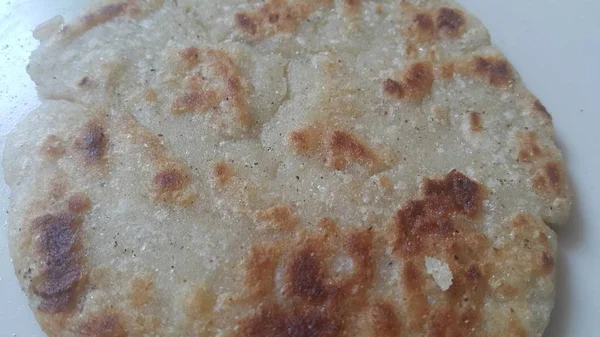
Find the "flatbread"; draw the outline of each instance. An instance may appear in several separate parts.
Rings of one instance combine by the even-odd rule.
[[[9,218],[10,247],[17,275],[40,324],[48,336],[238,336],[242,337],[357,336],[542,336],[554,303],[556,238],[552,228],[567,222],[571,199],[563,157],[555,145],[552,118],[544,106],[527,89],[503,55],[492,46],[482,23],[451,1],[272,0],[260,1],[128,0],[96,3],[85,15],[66,25],[59,16],[34,31],[42,45],[33,53],[28,70],[44,103],[27,117],[8,138],[4,159],[5,178],[12,191]]]

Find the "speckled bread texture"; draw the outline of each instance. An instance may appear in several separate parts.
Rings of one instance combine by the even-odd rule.
[[[566,223],[571,200],[562,155],[555,145],[552,120],[544,105],[525,89],[515,70],[493,46],[482,24],[451,1],[271,0],[263,1],[133,0],[95,3],[87,14],[67,25],[58,17],[40,26],[34,33],[42,45],[33,53],[28,70],[43,102],[8,138],[3,165],[11,194],[9,235],[16,273],[41,325],[49,336],[71,337],[204,336],[274,337],[399,336],[540,336],[547,325],[554,300],[556,237],[551,228]]]

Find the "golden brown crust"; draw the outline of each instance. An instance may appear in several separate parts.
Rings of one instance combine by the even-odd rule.
[[[379,300],[372,304],[369,309],[369,322],[372,332],[372,336],[383,337],[396,337],[401,335],[401,325],[395,307],[391,304],[383,300]]]
[[[76,213],[59,213],[42,215],[33,220],[31,227],[34,233],[36,249],[44,265],[39,276],[32,280],[31,291],[42,298],[37,310],[43,313],[54,314],[70,312],[75,309],[79,288],[83,287],[85,280],[83,260],[81,252],[82,246],[80,234],[81,219]]]
[[[383,84],[383,88],[385,93],[393,97],[400,99],[406,99],[412,101],[420,102],[423,98],[431,93],[434,80],[433,67],[430,62],[416,62],[407,66],[404,72],[400,77],[400,79],[386,79]]]
[[[276,230],[287,230],[294,229],[299,222],[299,218],[296,216],[293,208],[289,206],[275,206],[259,212],[257,219],[260,225],[269,229]]]
[[[546,156],[546,153],[543,151],[538,142],[538,138],[536,133],[532,131],[522,132],[517,133],[518,147],[518,154],[517,161],[522,162],[528,163],[535,162]]]
[[[300,23],[316,10],[322,7],[329,6],[334,2],[331,0],[313,0],[303,1],[293,0],[289,1],[283,0],[268,0],[255,10],[240,12],[235,15],[235,19],[236,27],[249,38],[256,39],[260,39],[282,33],[289,33],[294,31],[299,27]],[[356,0],[347,0],[352,4],[358,3]]]
[[[40,152],[44,158],[49,159],[55,160],[61,157],[65,154],[66,150],[63,141],[58,136],[54,135],[48,135],[42,144],[40,150]]]
[[[456,38],[463,34],[466,21],[465,14],[461,11],[457,9],[443,7],[438,9],[436,17],[436,25],[438,30],[442,36],[450,38]]]
[[[82,325],[79,330],[82,336],[83,337],[128,337],[129,335],[126,331],[124,317],[120,314],[114,311],[106,310],[95,314],[88,318]]]
[[[233,168],[228,164],[224,161],[216,163],[213,169],[213,178],[216,184],[216,186],[221,187],[227,184],[235,174]]]
[[[184,88],[174,99],[171,106],[171,113],[178,115],[189,113],[205,113],[218,109],[222,112],[213,115],[215,124],[218,128],[226,131],[233,128],[239,128],[244,132],[248,131],[253,124],[252,114],[248,101],[251,85],[243,78],[240,68],[224,50],[204,49],[199,49],[195,47],[189,47],[179,52],[179,61],[185,70],[189,73],[184,84]],[[197,73],[192,70],[198,66],[203,70]],[[226,117],[221,117],[220,114],[226,114]]]
[[[156,298],[156,292],[153,279],[135,276],[131,281],[130,285],[129,302],[132,309],[138,310],[152,303]]]
[[[484,124],[482,114],[478,112],[471,112],[470,114],[469,112],[469,117],[470,131],[475,133],[482,132],[484,129]]]
[[[97,166],[103,163],[107,149],[108,139],[103,123],[98,120],[91,120],[81,129],[80,133],[73,143],[74,149],[81,153],[84,162],[86,166]]]
[[[293,130],[288,136],[290,147],[299,155],[322,158],[326,166],[336,170],[346,170],[350,168],[353,163],[374,170],[381,170],[385,165],[378,154],[362,139],[354,133],[341,129],[330,129],[326,126],[316,125],[312,125],[301,129]]]
[[[512,84],[514,79],[512,70],[510,65],[504,58],[493,56],[475,56],[473,59],[473,69],[468,71],[468,72],[487,82],[494,87],[503,88],[508,88],[510,84]]]
[[[537,170],[532,177],[532,183],[534,188],[540,193],[544,195],[560,196],[564,194],[566,183],[566,171],[563,164],[557,161],[552,161],[546,163]]]
[[[534,113],[538,115],[547,121],[552,122],[552,117],[546,108],[541,102],[540,100],[535,100],[532,106],[533,108]]]

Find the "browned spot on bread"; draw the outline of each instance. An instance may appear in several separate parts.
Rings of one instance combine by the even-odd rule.
[[[234,172],[230,165],[223,161],[219,162],[214,166],[213,171],[213,177],[217,185],[218,186],[222,186],[226,185],[229,180],[234,176]]]
[[[237,13],[235,17],[236,25],[241,30],[245,33],[252,36],[256,35],[258,31],[257,23],[255,19],[250,17],[247,13]],[[269,20],[270,23],[275,23],[279,18],[279,14],[271,14]],[[277,18],[276,20],[270,18]]]
[[[369,307],[369,322],[372,332],[372,336],[383,337],[394,337],[401,336],[401,328],[399,319],[394,306],[387,302],[380,299]]]
[[[541,260],[540,264],[541,268],[540,268],[542,273],[547,275],[553,272],[555,264],[553,256],[548,252],[543,252],[541,255]]]
[[[98,165],[103,161],[106,151],[108,140],[106,135],[104,126],[98,120],[92,120],[84,126],[74,142],[74,148],[83,154],[85,165]]]
[[[437,13],[436,22],[437,28],[444,37],[455,38],[463,34],[462,33],[466,22],[464,13],[459,10],[445,7],[438,9]]]
[[[183,93],[175,98],[172,107],[171,112],[174,114],[181,114],[189,112],[203,112],[207,110],[212,107],[216,107],[220,100],[216,91],[210,90],[199,92],[189,92]]]
[[[536,100],[533,104],[533,111],[544,119],[548,121],[552,121],[552,117],[544,105],[542,104],[540,100]]]
[[[274,290],[275,286],[274,276],[275,278],[275,271],[279,254],[277,248],[259,247],[254,247],[251,252],[246,262],[246,272],[245,285],[249,292],[250,297],[258,297],[270,295]]]
[[[233,134],[239,132],[246,132],[254,124],[248,99],[252,86],[243,77],[240,68],[231,58],[228,53],[222,50],[199,49],[195,47],[189,47],[179,53],[181,61],[188,74],[185,80],[184,88],[174,99],[171,106],[171,113],[178,115],[186,113],[211,113],[215,126],[226,133]]]
[[[278,230],[282,230],[293,229],[297,224],[299,220],[295,214],[293,209],[289,206],[275,206],[260,212],[257,217],[258,222],[270,229]]]
[[[37,308],[39,312],[54,314],[73,311],[76,303],[79,289],[84,286],[85,281],[79,229],[82,221],[79,217],[71,213],[46,214],[33,220],[31,229],[33,232],[36,250],[43,264],[40,275],[32,280],[31,286],[33,293],[41,297],[41,301]]]
[[[306,155],[312,152],[316,149],[319,144],[319,136],[313,128],[306,128],[298,130],[292,131],[289,136],[289,141],[295,152],[302,155]]]
[[[532,178],[533,187],[540,193],[545,194],[549,194],[554,196],[558,196],[562,194],[564,190],[566,182],[566,175],[564,167],[560,162],[548,162],[536,171]]]
[[[384,92],[388,94],[388,95],[395,96],[401,99],[404,95],[404,91],[402,86],[399,82],[389,78],[385,80],[384,81],[383,86]]]
[[[338,170],[346,170],[354,163],[376,170],[384,166],[384,164],[374,150],[367,146],[365,141],[353,133],[340,129],[328,130],[328,126],[318,125],[313,125],[298,130],[292,131],[288,137],[290,146],[299,155],[303,155],[319,157],[323,158],[326,166]]]
[[[416,36],[418,41],[423,42],[432,40],[435,36],[436,32],[435,28],[435,24],[430,14],[425,12],[421,12],[415,14],[413,18],[413,32]]]
[[[118,3],[112,3],[99,8],[95,11],[84,16],[81,20],[86,29],[86,30],[99,25],[103,23],[107,22],[124,13],[127,6],[127,2],[122,2]]]
[[[287,33],[295,31],[300,25],[302,21],[308,18],[313,12],[322,7],[329,6],[334,2],[331,0],[291,0],[287,1],[283,0],[267,0],[259,7],[255,9],[243,12],[237,13],[235,17],[235,21],[236,27],[244,33],[248,38],[260,39],[282,33]],[[357,0],[346,0],[353,3],[357,2]]]
[[[85,76],[79,80],[77,84],[78,87],[83,88],[87,87],[90,83],[90,80],[88,76]]]
[[[480,132],[484,130],[482,114],[477,112],[471,112],[469,115],[470,131],[475,132]]]
[[[483,57],[485,56],[474,56],[474,64],[473,73],[477,76],[487,81],[491,86],[502,88],[507,88],[513,81],[513,74],[509,64],[505,59],[499,57],[491,56]]]
[[[156,91],[155,91],[152,89],[146,89],[144,92],[144,99],[149,102],[156,102],[158,97]]]
[[[111,310],[106,310],[106,311],[95,314],[88,318],[84,324],[79,328],[82,337],[128,337],[129,335],[126,330],[124,317],[116,312]]]
[[[385,79],[383,86],[386,93],[394,97],[419,102],[426,96],[430,94],[434,80],[432,63],[426,62],[416,62],[409,65],[402,75],[402,80]]]
[[[42,156],[48,159],[53,159],[55,160],[63,156],[65,152],[65,148],[62,139],[55,135],[49,135],[44,141],[40,149]]]
[[[148,152],[156,173],[150,179],[149,185],[155,200],[175,204],[181,206],[188,206],[194,203],[197,196],[193,188],[192,181],[192,176],[186,164],[169,153],[163,145],[160,138],[151,133],[144,127],[131,115],[127,114],[119,121],[125,132],[132,137],[130,139],[135,143],[143,146],[143,150]]]
[[[213,293],[200,286],[194,286],[189,293],[186,294],[184,302],[184,313],[192,320],[197,320],[202,319],[212,312],[217,300],[217,296]]]
[[[327,164],[331,167],[337,170],[343,170],[347,169],[349,161],[353,162],[357,162],[362,165],[369,166],[374,164],[376,160],[374,153],[369,148],[365,146],[363,141],[346,131],[340,130],[334,130],[328,138],[327,145],[329,154]]]
[[[79,193],[70,197],[68,201],[68,209],[70,213],[82,213],[90,209],[91,207],[91,201],[87,195],[80,193]]]
[[[189,181],[188,175],[180,170],[173,168],[175,169],[168,169],[160,172],[155,176],[154,180],[154,184],[161,194],[181,190],[186,186]]]
[[[478,234],[476,230],[467,226],[468,219],[477,219],[482,212],[483,187],[463,174],[453,170],[442,179],[425,179],[423,186],[423,198],[407,201],[390,223],[395,234],[394,254],[404,261],[402,276],[407,303],[410,314],[408,322],[411,331],[424,332],[431,336],[443,336],[446,330],[452,336],[460,336],[472,331],[479,320],[476,308],[482,305],[487,291],[486,281],[489,276],[482,266],[485,262],[484,254],[490,250],[490,243],[484,235]],[[425,256],[439,256],[448,264],[453,275],[451,288],[444,292],[436,305],[431,305],[425,292],[424,260]],[[470,306],[466,307],[458,305],[464,296],[470,299]]]
[[[200,50],[196,47],[191,46],[193,47],[190,47],[186,48],[179,52],[179,56],[181,59],[187,70],[189,70],[197,66],[200,61]]]
[[[178,204],[182,206],[186,206],[194,202],[195,196],[184,191],[190,186],[191,181],[190,174],[187,170],[174,163],[156,174],[153,180],[153,188],[155,195],[155,199]]]
[[[439,77],[444,80],[450,80],[454,78],[455,69],[455,65],[451,62],[446,62],[448,63],[443,63],[439,68]]]
[[[317,309],[305,309],[299,308],[294,311],[286,310],[279,306],[275,305],[271,305],[266,308],[259,309],[259,313],[248,319],[241,322],[239,332],[236,336],[245,337],[305,337],[309,336],[320,337],[339,337],[342,331],[341,326],[337,319],[327,312],[323,312]]]
[[[131,281],[130,287],[129,300],[130,304],[133,309],[139,309],[146,306],[150,304],[154,301],[156,296],[154,283],[151,279],[139,277],[134,277]]]
[[[309,303],[316,304],[324,302],[330,296],[331,291],[325,282],[327,276],[323,259],[319,254],[319,251],[311,244],[307,244],[300,250],[294,254],[286,270],[286,291],[289,295],[297,297]]]
[[[362,4],[363,0],[343,0],[343,11],[345,16],[352,18],[356,18],[361,12]]]
[[[538,138],[536,133],[532,131],[522,132],[517,133],[518,149],[518,155],[517,160],[520,162],[524,162],[529,163],[537,161],[542,158],[546,156],[546,154],[538,144]]]

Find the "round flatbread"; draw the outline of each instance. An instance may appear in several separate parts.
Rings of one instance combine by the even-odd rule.
[[[70,337],[205,336],[245,337],[430,336],[542,336],[554,304],[556,236],[549,227],[566,223],[571,200],[563,158],[555,145],[552,118],[540,101],[527,91],[515,70],[493,46],[483,25],[452,1],[286,0],[126,0],[96,3],[85,15],[66,25],[60,16],[43,24],[33,33],[42,45],[33,53],[28,70],[44,103],[27,117],[8,138],[3,162],[11,192],[9,234],[16,273],[44,331],[50,336]]]

